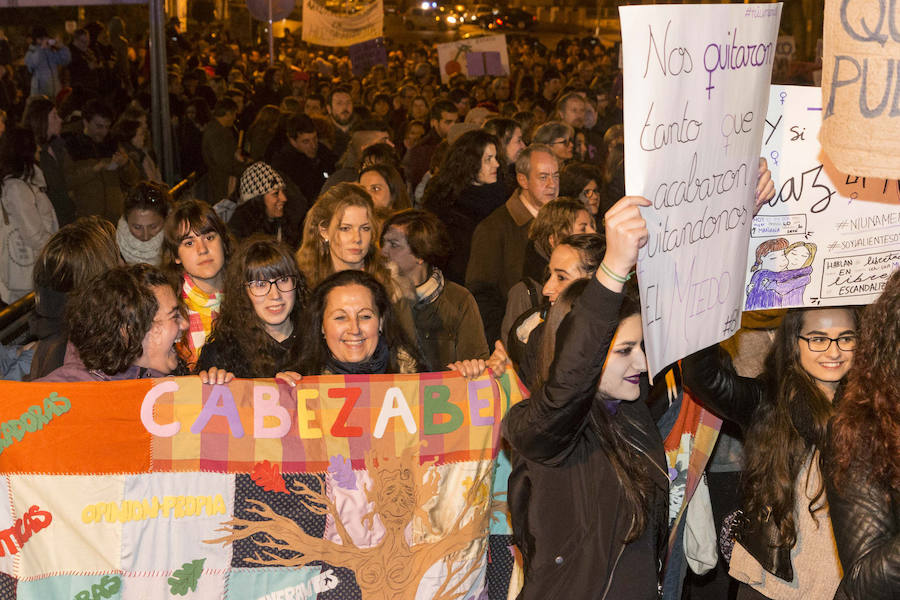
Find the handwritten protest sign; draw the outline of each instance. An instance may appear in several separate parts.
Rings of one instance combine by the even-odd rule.
[[[821,89],[812,87],[772,86],[762,149],[778,186],[776,196],[753,220],[747,263],[745,310],[786,307],[867,304],[875,300],[891,273],[900,266],[900,181],[858,177],[840,173],[821,149],[818,138],[822,118]]]
[[[821,143],[825,152],[840,171],[865,176],[900,179],[900,64],[900,15],[895,1],[847,0],[825,0],[823,71],[822,75],[823,115]]]
[[[383,0],[376,0],[364,6],[358,11],[352,14],[338,14],[330,10],[316,0],[304,0],[302,16],[302,38],[306,43],[336,47],[346,47],[382,36],[383,32]]]
[[[10,600],[185,597],[206,599],[307,598],[503,598],[516,594],[504,481],[494,483],[503,414],[525,394],[514,374],[468,381],[456,373],[308,377],[294,388],[268,380],[236,380],[227,385],[201,385],[198,377],[79,383],[0,383],[0,597]],[[509,476],[508,461],[499,476]]]
[[[620,8],[624,61],[626,190],[629,195],[643,195],[653,202],[643,213],[651,236],[640,253],[637,270],[643,306],[642,317],[651,374],[692,352],[728,337],[738,328],[745,267],[744,249],[749,237],[771,69],[774,63],[781,4],[754,5],[632,6]]]
[[[438,59],[442,82],[449,83],[450,77],[456,74],[462,74],[469,78],[487,75],[499,76],[504,75],[509,75],[509,60],[505,35],[493,35],[446,43],[437,45]]]

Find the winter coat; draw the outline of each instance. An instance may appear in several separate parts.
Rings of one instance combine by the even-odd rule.
[[[94,171],[99,162],[112,157],[117,148],[116,144],[108,141],[99,145],[82,133],[65,136],[67,149],[73,161],[65,163],[66,170],[65,176],[78,216],[100,215],[114,224],[123,215],[125,191],[133,188],[141,179],[141,173],[138,167],[129,160],[112,171],[105,168]]]
[[[616,414],[609,417],[620,422],[628,443],[641,455],[653,484],[646,527],[642,535],[628,544],[623,543],[634,518],[625,502],[624,491],[604,448],[596,422],[598,411],[607,411],[605,403],[596,399],[597,386],[614,332],[623,295],[614,293],[592,278],[559,329],[556,357],[547,383],[530,398],[513,406],[502,423],[503,435],[512,447],[512,471],[509,478],[508,499],[515,540],[525,559],[525,583],[519,599],[594,598],[641,600],[657,599],[660,567],[665,545],[668,480],[662,442],[644,399],[619,404]]]
[[[37,256],[51,235],[58,230],[58,221],[52,205],[45,191],[46,186],[43,174],[39,166],[35,165],[31,179],[25,180],[9,176],[3,180],[0,192],[0,216],[5,224],[0,231],[6,232],[6,237],[0,241],[5,246],[1,254],[6,260],[5,264],[0,265],[0,298],[7,303],[11,303],[33,290],[32,272]]]
[[[69,64],[72,55],[69,50],[64,44],[58,48],[51,47],[45,48],[31,43],[26,53],[24,60],[25,64],[32,76],[31,81],[30,96],[45,95],[54,100],[61,89],[58,73],[58,68]]]
[[[63,365],[44,377],[37,380],[43,382],[76,382],[99,381],[112,381],[149,378],[161,378],[169,375],[152,369],[133,365],[124,371],[113,375],[109,375],[99,370],[89,370],[81,360],[77,350],[70,342],[67,346]]]
[[[415,303],[412,310],[419,349],[425,361],[427,370],[440,371],[445,370],[448,364],[464,359],[487,359],[490,354],[484,334],[483,327],[477,305],[468,290],[451,281],[445,281],[443,291],[433,302],[427,304]]]
[[[829,477],[825,481],[837,550],[843,567],[844,575],[835,598],[847,598],[851,600],[900,600],[900,492],[888,488],[884,482],[875,482],[868,479],[866,473],[856,470],[837,487]],[[834,460],[834,453],[843,450],[827,446],[824,454],[826,469]]]
[[[763,384],[757,379],[741,377],[735,373],[726,354],[717,344],[691,355],[682,361],[683,383],[702,404],[720,416],[737,424],[745,433],[754,421],[757,406],[774,400],[766,398],[767,392]],[[787,582],[794,582],[794,571],[791,559],[791,548],[785,543],[773,518],[763,522],[756,516],[748,515],[747,525],[736,532],[736,539],[766,571]],[[797,510],[807,510],[808,502],[801,498],[796,498]]]
[[[525,252],[528,241],[528,230],[533,218],[517,192],[505,204],[494,211],[476,227],[472,236],[470,256],[466,270],[465,283],[476,299],[484,323],[486,338],[490,346],[500,337],[500,330],[509,291],[522,277]]]

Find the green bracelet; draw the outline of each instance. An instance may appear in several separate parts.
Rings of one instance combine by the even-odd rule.
[[[599,266],[602,271],[608,276],[615,281],[623,284],[627,282],[634,274],[634,272],[629,273],[627,276],[623,277],[615,273],[606,266],[604,262],[601,262]]]

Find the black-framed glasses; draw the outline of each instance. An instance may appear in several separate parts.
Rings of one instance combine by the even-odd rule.
[[[854,351],[857,347],[858,343],[858,339],[856,335],[844,335],[837,338],[832,338],[825,336],[814,336],[808,337],[802,336],[798,336],[798,338],[806,341],[810,351],[819,353],[827,351],[831,346],[832,343],[836,343],[839,349],[843,351]]]
[[[269,280],[258,280],[250,281],[245,284],[252,295],[257,296],[266,296],[271,289],[273,283],[279,291],[284,293],[296,290],[297,284],[295,277],[286,276],[277,279]]]

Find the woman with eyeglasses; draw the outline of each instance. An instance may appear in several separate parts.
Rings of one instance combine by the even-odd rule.
[[[857,314],[852,308],[791,309],[785,316],[765,361],[764,371],[757,379],[736,376],[729,358],[716,344],[683,360],[684,385],[707,407],[740,426],[745,436],[741,514],[735,518],[731,533],[735,542],[730,559],[730,575],[741,582],[738,600],[761,598],[785,599],[833,598],[841,578],[841,567],[835,548],[829,511],[819,464],[819,454],[825,443],[829,419],[834,415],[834,396],[852,366],[857,346]]]
[[[601,169],[594,165],[582,162],[573,162],[562,168],[560,175],[560,188],[559,195],[579,199],[597,224],[600,215],[604,214],[610,206],[601,206],[601,185],[603,181],[603,174]]]
[[[225,294],[220,313],[209,338],[203,347],[195,370],[199,372],[215,367],[229,371],[242,378],[269,377],[285,367],[289,350],[297,342],[298,324],[307,293],[306,281],[296,264],[291,249],[284,244],[269,237],[255,236],[248,239],[239,246],[226,271],[224,287]]]
[[[548,145],[561,165],[571,161],[574,155],[574,129],[569,125],[561,121],[549,121],[540,126],[535,132],[533,138],[533,142]]]

